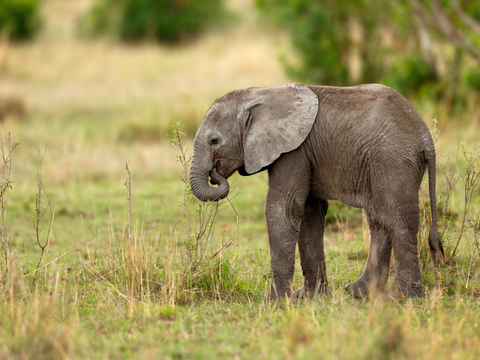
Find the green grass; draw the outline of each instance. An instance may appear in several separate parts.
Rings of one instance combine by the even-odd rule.
[[[110,177],[89,181],[89,187],[82,186],[88,180],[80,179],[52,190],[52,197],[57,207],[54,226],[55,236],[51,243],[35,284],[33,274],[39,254],[28,219],[33,213],[30,203],[13,188],[10,195],[9,216],[17,227],[11,247],[17,253],[8,273],[2,275],[1,306],[3,357],[32,358],[206,358],[240,357],[272,358],[324,356],[339,358],[477,358],[480,286],[478,254],[473,231],[467,231],[459,254],[442,265],[436,275],[426,245],[427,226],[421,228],[421,260],[427,293],[426,299],[387,303],[353,300],[343,289],[343,285],[359,276],[364,265],[366,248],[361,218],[348,227],[345,219],[328,227],[326,249],[329,279],[333,297],[329,299],[305,300],[292,303],[269,303],[264,296],[269,281],[268,252],[263,215],[266,180],[265,174],[246,178],[235,176],[231,179],[238,194],[222,206],[215,224],[216,233],[207,249],[205,259],[194,267],[185,240],[181,201],[183,184],[178,177],[181,169],[176,172],[139,177],[131,164],[132,188],[133,239],[124,238],[126,204],[123,178],[115,183]],[[346,213],[341,206],[333,207],[338,219],[360,215]],[[302,279],[297,257],[296,286],[300,286]],[[228,238],[234,240],[230,246],[217,251]],[[190,222],[199,219],[190,206]],[[451,230],[458,233],[458,221]]]
[[[461,176],[450,198],[452,219],[442,218],[440,231],[450,224],[445,234],[447,261],[435,271],[426,245],[429,222],[422,219],[420,234],[421,263],[427,298],[386,303],[353,300],[342,288],[360,275],[365,263],[368,241],[361,211],[331,202],[325,236],[328,278],[334,296],[329,299],[268,303],[264,294],[270,280],[269,252],[264,215],[267,173],[246,177],[235,175],[229,181],[234,189],[217,214],[212,237],[199,243],[206,248],[203,258],[191,248],[199,225],[198,202],[189,202],[189,228],[184,226],[182,167],[167,136],[172,124],[181,121],[188,135],[187,148],[192,149],[192,135],[212,101],[231,89],[287,82],[276,60],[281,41],[257,26],[249,15],[243,15],[240,27],[222,34],[214,33],[186,48],[171,49],[145,43],[132,48],[104,42],[84,42],[73,37],[71,23],[89,1],[48,0],[43,9],[49,20],[36,43],[12,47],[1,75],[0,94],[9,92],[24,101],[28,113],[24,120],[10,119],[2,123],[2,132],[22,142],[12,155],[12,185],[6,206],[11,262],[6,273],[4,260],[0,260],[0,359],[238,358],[279,359],[285,358],[396,359],[428,358],[449,359],[475,359],[479,357],[480,288],[479,233],[479,193],[474,194],[457,256],[451,257],[461,227],[463,214],[463,188]],[[455,156],[460,141],[471,151],[478,141],[478,110],[448,120],[438,104],[416,104],[430,127],[437,116],[441,130],[437,143],[438,164],[446,162],[448,152]],[[49,145],[42,169],[43,184],[52,197],[53,233],[35,281],[35,270],[40,254],[33,227],[38,159],[36,148]],[[132,172],[132,238],[124,237],[126,226],[125,161]],[[230,2],[241,14],[251,14],[250,1],[238,0]],[[51,212],[43,220],[41,238],[45,241]],[[437,182],[439,200],[445,187],[440,169]],[[302,280],[298,256],[294,284],[300,285]],[[467,166],[461,155],[457,171],[461,174]],[[189,65],[195,58],[202,74]]]

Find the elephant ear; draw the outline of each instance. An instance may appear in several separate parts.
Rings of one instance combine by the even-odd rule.
[[[285,85],[259,88],[248,88],[239,116],[243,122],[244,136],[243,141],[245,170],[248,174],[252,174],[273,163],[283,153],[289,152],[301,145],[310,132],[316,118],[318,110],[318,98],[312,90],[303,84],[293,83]]]

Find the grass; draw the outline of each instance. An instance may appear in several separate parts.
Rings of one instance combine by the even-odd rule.
[[[0,93],[22,99],[28,115],[23,120],[7,119],[1,126],[5,138],[8,133],[21,143],[12,154],[12,189],[8,190],[6,220],[12,230],[6,236],[11,254],[7,273],[4,261],[0,262],[0,359],[35,359],[115,358],[438,358],[438,359],[476,359],[480,354],[479,325],[480,319],[479,213],[478,190],[466,215],[466,225],[458,250],[454,257],[451,256],[462,226],[464,202],[462,176],[467,168],[461,152],[455,170],[447,165],[445,174],[460,176],[449,197],[450,211],[442,216],[447,262],[434,270],[425,240],[429,227],[427,215],[420,226],[421,265],[428,297],[391,303],[352,300],[342,287],[357,278],[364,268],[367,240],[361,212],[332,202],[326,231],[327,274],[334,295],[329,299],[306,300],[294,303],[266,303],[264,293],[270,280],[268,240],[263,215],[268,176],[264,173],[245,178],[234,175],[230,183],[235,189],[229,199],[220,207],[213,226],[214,234],[200,239],[200,250],[195,250],[200,219],[197,210],[200,204],[190,198],[184,203],[183,168],[166,133],[173,134],[171,125],[180,120],[187,134],[186,148],[191,149],[191,138],[213,99],[235,88],[285,83],[276,55],[284,45],[283,35],[271,34],[255,23],[250,0],[233,0],[228,3],[240,14],[238,24],[221,34],[212,33],[185,48],[161,47],[152,43],[124,46],[104,40],[91,42],[77,38],[74,26],[76,16],[87,8],[90,1],[46,0],[43,7],[48,20],[44,32],[35,43],[10,47],[5,65],[1,69]],[[437,141],[438,164],[453,160],[462,141],[466,149],[474,151],[479,128],[477,108],[460,117],[446,119],[439,104],[416,104],[430,127],[437,117],[441,131]],[[54,212],[52,236],[40,266],[36,282],[35,271],[41,253],[32,222],[36,212],[38,154],[35,147],[48,145],[41,175]],[[131,175],[131,237],[125,235],[129,202],[125,199],[126,161]],[[448,182],[439,168],[437,197],[445,201]],[[42,240],[46,239],[53,212],[47,212],[40,227]],[[294,281],[297,287],[302,279],[298,261]],[[185,206],[188,209],[189,223],[184,222]],[[213,222],[203,221],[207,231]],[[428,216],[428,202],[423,206]]]

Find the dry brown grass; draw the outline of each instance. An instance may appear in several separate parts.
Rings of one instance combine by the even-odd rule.
[[[185,108],[185,100],[189,101],[188,106],[199,105],[191,101],[219,96],[232,89],[281,83],[286,81],[276,57],[282,40],[272,41],[271,37],[258,32],[258,27],[251,22],[219,32],[211,32],[205,37],[182,48],[165,46],[154,43],[142,43],[128,46],[106,39],[92,41],[78,39],[75,29],[77,18],[87,8],[91,0],[68,1],[58,0],[46,0],[43,8],[47,18],[46,29],[34,44],[12,46],[1,87],[2,92],[21,93],[33,109],[48,112],[57,111],[58,107],[70,109],[112,106],[137,100],[153,103],[160,107],[167,105]],[[250,11],[253,6],[252,1],[233,0],[229,2],[232,8],[243,7]]]

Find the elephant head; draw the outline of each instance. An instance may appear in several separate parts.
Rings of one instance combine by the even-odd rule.
[[[296,149],[307,137],[315,121],[318,110],[318,97],[309,87],[296,83],[277,86],[245,89],[232,92],[215,101],[208,111],[196,135],[194,142],[194,153],[191,166],[190,181],[192,189],[196,197],[203,201],[220,200],[228,195],[229,185],[226,179],[238,170],[241,175],[250,175],[260,171],[270,165],[282,154]],[[210,176],[211,185],[219,185],[213,188],[208,182]]]

